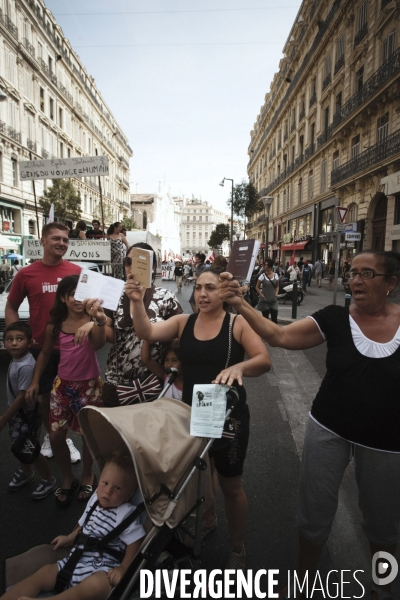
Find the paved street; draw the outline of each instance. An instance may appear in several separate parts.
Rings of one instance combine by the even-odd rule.
[[[245,470],[244,483],[249,499],[249,518],[246,538],[247,566],[253,570],[274,568],[280,570],[279,581],[283,586],[287,577],[287,571],[296,569],[297,541],[295,515],[300,460],[304,430],[312,400],[324,374],[325,346],[303,352],[290,352],[280,349],[270,349],[274,366],[270,373],[259,378],[246,381],[251,417],[251,435]],[[6,489],[15,468],[15,462],[9,450],[8,435],[4,430],[0,437],[1,460],[0,467],[0,504],[2,508],[0,527],[0,558],[16,554],[38,543],[48,542],[57,534],[71,530],[84,507],[76,501],[65,511],[57,510],[53,496],[36,503],[28,499],[32,489],[28,487],[13,495]],[[354,571],[360,569],[366,572],[358,577],[366,587],[370,578],[370,563],[368,547],[361,530],[352,464],[346,473],[340,495],[340,506],[328,547],[324,551],[320,565],[322,580],[331,569]],[[204,544],[203,557],[204,566],[208,568],[222,568],[227,547],[227,526],[219,496],[218,511],[218,532],[211,535]],[[331,301],[332,293],[327,291],[325,281],[322,289],[317,289],[314,280],[299,311],[299,316],[310,314]],[[360,586],[348,584],[338,597],[360,597]],[[188,303],[191,288],[185,287],[179,296],[185,312],[190,310]],[[5,389],[6,362],[3,357],[0,366],[0,385]],[[291,307],[279,306],[279,317],[290,316]],[[106,347],[99,355],[103,369],[108,351]],[[175,289],[174,282],[163,282],[164,287]],[[338,302],[344,304],[344,293],[339,291]],[[347,572],[344,576],[344,581],[352,581],[352,576]],[[53,458],[51,463],[54,474],[58,474]],[[74,469],[78,477],[81,468],[79,463]],[[331,597],[337,597],[332,585]],[[313,598],[324,598],[316,593]]]

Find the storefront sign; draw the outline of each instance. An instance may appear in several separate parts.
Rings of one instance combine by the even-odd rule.
[[[396,225],[394,225],[389,228],[389,238],[392,240],[396,240],[400,239],[400,224]]]
[[[345,235],[345,241],[351,241],[356,242],[361,241],[361,233],[352,233],[346,232]]]
[[[94,262],[101,261],[111,262],[111,246],[109,240],[70,240],[67,251],[63,258],[68,260],[81,261],[92,261]],[[39,239],[24,239],[24,251],[26,259],[39,259],[43,257],[43,249]]]
[[[389,175],[385,177],[381,178],[381,184],[385,185],[385,195],[391,195],[400,193],[400,171],[397,172]],[[391,238],[394,239],[399,239],[397,238]]]
[[[327,234],[319,235],[318,240],[319,243],[329,243],[331,242],[333,238],[333,234],[331,233],[325,233]]]
[[[346,232],[357,232],[357,222],[354,222],[346,224]]]
[[[56,179],[76,177],[81,178],[85,176],[104,176],[109,174],[108,156],[93,156],[91,157],[77,157],[61,159],[45,160],[19,161],[20,180]]]

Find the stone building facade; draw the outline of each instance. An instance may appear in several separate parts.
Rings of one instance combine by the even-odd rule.
[[[251,134],[249,149],[248,175],[259,191],[260,197],[273,197],[269,218],[268,254],[285,262],[295,253],[312,260],[322,256],[326,261],[333,257],[333,233],[337,220],[336,205],[348,208],[345,222],[349,235],[341,234],[341,259],[351,258],[358,250],[370,248],[383,249],[400,249],[400,5],[397,0],[304,0],[288,37],[280,63]],[[266,215],[261,210],[246,225],[247,237],[255,237],[265,242]]]
[[[62,158],[81,156],[108,155],[110,175],[101,179],[107,225],[122,218],[124,214],[130,213],[129,162],[132,152],[127,140],[97,88],[94,80],[87,72],[54,18],[42,0],[0,0],[0,231],[0,251],[14,250],[22,254],[22,239],[27,236],[38,236],[34,205],[32,181],[19,181],[18,160]],[[82,199],[82,217],[90,225],[93,215],[100,215],[98,178],[86,177],[72,180]],[[52,181],[35,181],[36,194],[39,198]],[[39,230],[44,219],[39,214]]]
[[[199,252],[203,253],[207,256],[210,254],[211,250],[207,243],[210,238],[212,231],[216,225],[222,223],[226,224],[230,223],[228,215],[212,207],[208,202],[192,198],[185,201],[182,207],[181,236],[182,253],[187,257]],[[229,247],[228,241],[223,247],[223,254],[227,254]]]

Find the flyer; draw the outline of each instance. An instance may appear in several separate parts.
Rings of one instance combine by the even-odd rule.
[[[193,388],[190,433],[192,436],[212,438],[221,438],[222,436],[225,419],[227,400],[226,395],[229,387],[225,385],[215,384],[196,384]]]
[[[78,285],[75,292],[75,300],[82,301],[88,298],[96,298],[103,301],[102,307],[114,311],[117,309],[119,300],[124,290],[125,283],[123,280],[113,279],[102,274],[88,269],[82,269],[79,278]]]

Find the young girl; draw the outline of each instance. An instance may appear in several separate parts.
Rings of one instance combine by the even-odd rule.
[[[76,535],[80,532],[101,539],[109,532],[116,528],[136,507],[129,502],[138,487],[132,461],[129,456],[122,454],[111,458],[105,465],[102,471],[98,488],[89,502],[76,528],[68,536],[61,535],[53,539],[54,549],[73,547]],[[79,559],[66,590],[56,596],[61,599],[88,600],[100,600],[107,598],[113,588],[118,584],[129,565],[139,550],[141,541],[145,533],[138,517],[117,538],[110,542],[109,546],[118,551],[126,551],[122,561],[104,551],[101,555],[98,551],[85,551]],[[20,598],[35,598],[43,591],[52,591],[55,586],[58,573],[65,565],[68,558],[53,564],[46,565],[34,574],[18,583],[7,591],[1,600],[16,600]],[[98,503],[87,519],[88,514],[97,501]]]
[[[72,471],[69,451],[66,439],[68,428],[81,434],[78,418],[78,414],[81,408],[88,405],[97,406],[101,405],[102,381],[100,377],[100,370],[95,351],[104,346],[106,339],[105,329],[106,317],[99,301],[95,299],[87,299],[83,303],[75,300],[74,295],[78,281],[78,275],[63,277],[58,286],[55,302],[51,314],[51,320],[46,330],[46,339],[42,350],[38,357],[32,381],[26,393],[27,398],[36,399],[39,388],[39,380],[47,364],[50,354],[58,339],[60,348],[60,359],[58,374],[53,383],[50,402],[50,441],[57,462],[62,474],[62,483],[55,493],[58,506],[67,507],[71,502],[79,484]],[[78,500],[88,500],[96,487],[96,480],[92,470],[93,460],[84,440],[82,440],[83,463],[82,478],[78,493]]]
[[[175,382],[172,384],[167,392],[167,397],[174,398],[180,400],[182,399],[183,377],[182,364],[179,355],[179,351],[180,347],[178,342],[173,342],[166,347],[163,353],[163,365],[151,358],[151,346],[148,342],[144,341],[142,346],[141,357],[142,362],[146,367],[150,371],[166,384],[170,376],[166,371],[169,368],[176,368],[178,372]]]

